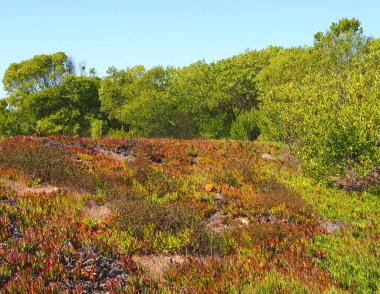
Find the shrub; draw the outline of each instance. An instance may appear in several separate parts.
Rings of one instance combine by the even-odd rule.
[[[124,199],[116,203],[119,213],[119,223],[121,227],[126,229],[131,228],[134,233],[139,237],[143,237],[144,233],[144,228],[152,224],[154,225],[154,231],[168,231],[175,233],[182,231],[193,226],[196,222],[195,216],[187,209],[183,207],[174,205],[170,206],[147,202],[140,200],[134,200]]]
[[[44,146],[39,146],[15,145],[11,144],[9,145],[3,145],[0,151],[0,166],[17,170],[21,172],[31,180],[36,180],[56,185],[73,187],[92,192],[96,191],[97,180],[95,175],[89,173],[78,163],[72,160],[69,152],[65,150],[51,148]]]
[[[40,146],[31,147],[19,145],[17,146],[5,146],[0,151],[0,165],[4,167],[19,170],[32,179],[40,178],[43,181],[56,183],[59,182],[66,181],[67,177],[73,176],[76,172],[74,163],[70,161],[70,156],[68,152]]]
[[[110,138],[128,138],[130,137],[129,132],[124,130],[123,128],[121,129],[113,129],[113,128],[108,131],[108,135],[106,135]]]
[[[169,205],[162,205],[157,203],[147,202],[140,200],[133,200],[126,199],[118,201],[116,205],[119,213],[118,220],[119,226],[123,229],[131,229],[139,238],[152,243],[151,245],[162,252],[170,248],[188,252],[194,254],[224,254],[229,252],[229,246],[227,240],[224,236],[215,234],[208,229],[202,220],[195,216],[194,212],[190,209],[186,207],[176,205],[172,203]],[[175,242],[167,248],[158,248],[154,241],[159,237],[156,236],[166,236],[166,243],[170,239],[177,238],[179,243],[174,246]],[[184,234],[186,241],[180,240]],[[186,243],[186,247],[182,244]]]
[[[252,110],[245,112],[241,113],[233,123],[232,123],[230,131],[230,136],[232,139],[241,140],[255,140],[260,134],[260,130],[257,123],[257,111],[253,109]]]
[[[90,130],[92,139],[93,138],[98,138],[103,136],[105,132],[107,125],[106,121],[98,119],[95,119],[91,121],[91,128]]]
[[[227,118],[225,114],[219,114],[212,117],[209,117],[204,120],[200,127],[200,133],[204,138],[211,139],[215,139],[228,137],[228,122]]]

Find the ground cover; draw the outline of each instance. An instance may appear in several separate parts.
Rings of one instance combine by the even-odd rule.
[[[0,194],[0,291],[6,293],[73,292],[78,293],[107,292],[248,292],[268,293],[305,292],[339,292],[376,293],[380,287],[380,198],[367,192],[348,193],[333,187],[328,188],[302,176],[295,160],[281,147],[269,144],[237,141],[176,140],[166,139],[95,139],[52,136],[43,138],[19,136],[0,140],[0,167],[1,171]]]

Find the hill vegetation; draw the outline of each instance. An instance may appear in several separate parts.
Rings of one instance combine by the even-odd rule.
[[[378,196],[364,192],[350,194],[335,188],[327,188],[299,174],[298,167],[283,149],[263,143],[195,140],[153,139],[77,139],[56,136],[43,138],[29,137],[6,138],[0,142],[0,290],[5,293],[110,292],[196,292],[299,293],[342,292],[371,293],[380,289],[380,234],[380,200]]]
[[[243,140],[253,140],[258,137],[286,144],[303,164],[304,171],[323,180],[349,172],[367,174],[379,165],[380,157],[379,147],[380,133],[379,76],[380,40],[365,36],[359,22],[354,18],[333,23],[328,31],[314,35],[314,45],[310,47],[286,48],[272,47],[259,51],[248,51],[230,58],[210,63],[199,61],[183,68],[165,67],[159,66],[147,69],[140,65],[120,70],[110,66],[105,77],[97,78],[95,69],[77,68],[72,59],[62,52],[50,55],[39,55],[25,61],[11,64],[4,75],[3,84],[8,96],[0,102],[0,134],[5,135],[31,134],[46,135],[54,134],[84,136],[193,138],[198,137],[213,139],[229,138]]]
[[[380,41],[365,35],[359,21],[354,18],[333,23],[328,31],[314,35],[314,46],[291,48],[270,47],[260,51],[247,51],[230,58],[210,63],[199,61],[181,68],[159,66],[147,69],[140,65],[125,69],[110,67],[105,77],[97,77],[96,70],[79,66],[63,52],[39,56],[9,66],[2,81],[8,96],[0,101],[0,293],[106,293],[143,292],[226,293],[377,293],[380,289]]]

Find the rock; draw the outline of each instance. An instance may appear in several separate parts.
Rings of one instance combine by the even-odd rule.
[[[240,221],[242,225],[249,225],[250,223],[248,219],[249,218],[243,217],[242,217],[238,220]]]
[[[329,235],[330,234],[333,233],[333,232],[342,228],[346,225],[345,224],[344,222],[336,221],[323,221],[318,223],[318,226],[325,229]]]
[[[230,218],[230,216],[228,215],[222,214],[221,212],[217,211],[206,220],[206,223],[209,228],[214,232],[216,233],[220,233],[229,227],[229,225],[225,223],[226,220]]]
[[[221,195],[223,194],[221,194],[217,192],[216,194],[215,192],[215,195],[213,199],[215,201],[221,201],[225,198]]]
[[[125,146],[119,146],[121,147],[117,147],[115,151],[116,154],[121,154],[119,155],[127,156],[131,155],[132,151],[132,148]]]
[[[198,163],[199,162],[198,158],[194,157],[193,159],[192,157],[191,164],[193,165]]]
[[[215,195],[213,199],[213,204],[214,202],[215,207],[217,210],[221,210],[223,205],[222,200],[223,202],[224,197],[219,193],[215,193]]]
[[[272,161],[278,160],[276,158],[271,155],[267,153],[264,153],[260,156],[264,159],[269,160],[274,160]]]
[[[280,159],[281,161],[290,163],[295,164],[299,163],[299,161],[295,156],[288,152],[284,154],[283,154]]]

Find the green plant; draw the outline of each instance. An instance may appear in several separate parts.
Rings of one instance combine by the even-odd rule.
[[[169,232],[164,232],[160,231],[156,232],[152,241],[152,248],[159,253],[167,253],[172,252],[179,251],[182,249],[187,247],[190,241],[190,231],[188,228],[186,231],[180,232],[176,234],[173,234]]]
[[[126,229],[131,228],[134,233],[139,237],[143,237],[144,228],[149,225],[153,226],[155,231],[169,231],[175,233],[192,227],[198,221],[192,212],[184,207],[171,205],[163,205],[156,203],[151,203],[140,200],[121,200],[116,205],[119,213],[118,220],[121,227]]]
[[[230,138],[238,140],[253,140],[257,139],[260,134],[260,130],[258,126],[258,112],[256,109],[252,109],[252,110],[239,114],[234,122],[232,123],[230,131]]]
[[[42,179],[41,181],[41,178],[37,178],[35,179],[34,179],[30,182],[31,186],[35,186],[41,183]]]

